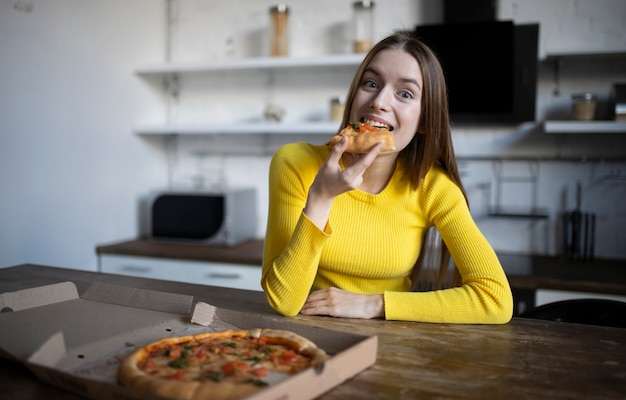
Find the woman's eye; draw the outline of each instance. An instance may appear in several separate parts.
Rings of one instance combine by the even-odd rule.
[[[405,91],[401,91],[399,94],[399,96],[405,99],[411,99],[415,97],[410,93],[411,92]]]
[[[375,82],[370,80],[367,80],[363,82],[363,86],[369,88],[376,88],[377,86]]]

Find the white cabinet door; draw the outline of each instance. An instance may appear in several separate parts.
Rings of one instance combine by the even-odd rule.
[[[207,262],[157,258],[107,254],[99,255],[100,271],[106,273],[175,281],[216,286],[262,291],[260,284],[261,274],[261,267],[252,265]]]
[[[187,270],[187,282],[193,283],[244,289],[262,291],[260,283],[261,277],[261,267],[237,264],[221,263],[203,263]]]
[[[181,281],[185,281],[180,267],[175,260],[141,257],[103,254],[99,256],[99,267],[101,272],[115,274],[167,280]]]
[[[608,294],[584,292],[580,292],[546,289],[537,289],[535,297],[535,306],[537,307],[546,304],[559,301],[579,299],[601,299],[621,301],[626,301],[626,296]]]

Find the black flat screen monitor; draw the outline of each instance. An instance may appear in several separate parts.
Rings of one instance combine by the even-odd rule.
[[[490,21],[486,22],[453,23],[418,26],[411,34],[423,41],[433,49],[439,58],[443,68],[448,87],[449,109],[452,123],[518,123],[535,120],[535,112],[538,57],[538,24],[516,25],[511,21]]]

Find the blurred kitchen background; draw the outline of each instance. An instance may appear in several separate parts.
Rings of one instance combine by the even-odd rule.
[[[267,213],[267,173],[271,154],[282,143],[303,140],[324,144],[339,123],[328,122],[331,99],[345,95],[357,65],[352,56],[352,0],[289,1],[289,59],[317,60],[329,55],[347,55],[345,65],[318,66],[303,64],[272,69],[262,66],[269,54],[270,8],[278,3],[267,0],[233,0],[225,3],[211,0],[1,0],[0,9],[0,267],[31,263],[88,270],[97,270],[96,245],[141,236],[141,200],[153,190],[241,186],[257,188],[257,238],[263,238]],[[496,9],[496,20],[511,20],[518,24],[539,24],[538,71],[535,120],[522,123],[454,124],[454,140],[473,214],[488,239],[499,253],[561,255],[564,213],[578,209],[596,216],[594,257],[626,260],[626,130],[623,125],[550,124],[551,121],[572,121],[572,94],[591,92],[597,97],[596,120],[614,120],[614,84],[626,82],[626,0],[499,0]],[[417,25],[444,23],[443,2],[423,0],[375,0],[375,40],[399,30],[411,30]],[[284,112],[281,122],[268,122],[265,114],[270,106]],[[192,72],[197,65],[223,65],[209,72]],[[165,65],[178,65],[177,73],[169,73]],[[300,127],[320,126],[319,134]],[[251,59],[259,61],[251,66],[240,61]]]

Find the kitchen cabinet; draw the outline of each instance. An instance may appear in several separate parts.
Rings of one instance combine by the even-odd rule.
[[[516,287],[512,287],[514,303],[514,316],[543,305],[567,300],[596,299],[609,300],[626,302],[626,294],[617,294],[597,292],[572,290],[548,289],[541,288],[531,289],[520,289]],[[556,288],[560,285],[554,285]]]
[[[208,285],[236,288],[260,291],[261,265],[263,246],[263,240],[251,240],[235,246],[205,245],[159,241],[144,239],[138,239],[96,246],[99,263],[99,272]]]
[[[330,121],[319,112],[316,117],[293,122],[275,123],[263,121],[260,114],[257,120],[244,119],[231,121],[181,122],[176,116],[184,105],[180,105],[180,99],[186,89],[181,81],[187,78],[196,80],[209,79],[218,75],[228,74],[232,79],[264,71],[269,75],[267,82],[252,82],[256,85],[268,85],[258,91],[250,91],[258,96],[258,103],[264,102],[277,85],[275,73],[279,71],[287,73],[297,71],[301,76],[285,84],[281,83],[282,88],[292,93],[300,93],[300,83],[314,81],[319,82],[320,91],[328,88],[331,83],[325,86],[323,80],[334,80],[339,73],[345,83],[328,92],[325,106],[329,107],[328,101],[338,92],[342,94],[346,92],[353,75],[363,58],[364,54],[336,54],[316,57],[297,58],[283,57],[266,57],[198,63],[167,63],[144,66],[136,69],[135,74],[147,80],[156,79],[162,81],[161,88],[166,98],[164,122],[135,124],[133,130],[136,134],[144,136],[175,135],[253,134],[331,134],[336,132],[339,123]],[[207,90],[229,91],[225,88],[207,87]],[[233,110],[239,104],[231,104]],[[317,99],[324,94],[318,92]],[[284,105],[288,114],[288,105]]]
[[[260,284],[261,276],[261,267],[252,265],[177,259],[111,254],[99,254],[99,271],[105,273],[165,280],[250,290],[263,291]]]
[[[586,292],[566,290],[542,289],[537,289],[535,295],[535,307],[559,301],[581,299],[599,299],[612,300],[626,302],[626,295],[622,295],[601,293]]]

